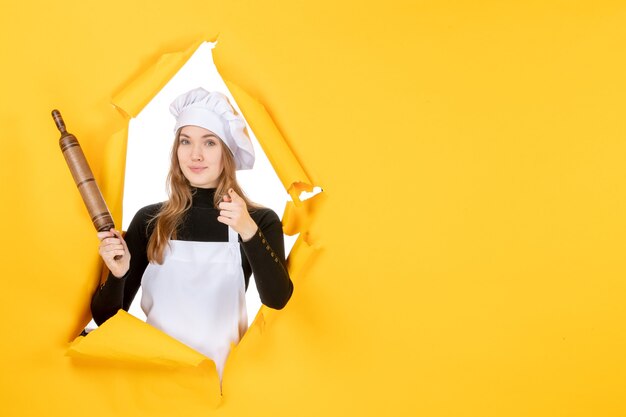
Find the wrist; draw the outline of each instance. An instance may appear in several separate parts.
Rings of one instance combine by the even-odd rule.
[[[111,274],[114,278],[118,279],[122,280],[121,279],[125,278],[128,273],[129,269],[126,270],[126,271],[120,274],[120,271],[116,271],[115,274],[112,270],[111,273]]]
[[[257,231],[258,230],[258,226],[254,222],[250,227],[240,233],[241,238],[243,242],[246,242],[253,238]]]

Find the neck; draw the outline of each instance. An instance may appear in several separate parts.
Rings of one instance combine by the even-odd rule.
[[[214,197],[216,190],[215,188],[205,188],[191,187],[192,195],[192,205],[196,207],[203,207],[214,208]]]

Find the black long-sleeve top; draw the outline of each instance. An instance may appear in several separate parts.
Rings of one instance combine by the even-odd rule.
[[[261,302],[271,308],[280,309],[285,306],[293,291],[293,285],[285,266],[284,241],[281,222],[276,213],[267,207],[251,210],[250,215],[258,226],[258,230],[250,240],[243,243],[239,237],[243,272],[246,290],[249,282],[250,274],[254,275]],[[148,264],[147,253],[148,241],[153,229],[154,223],[148,225],[149,220],[157,214],[163,203],[159,203],[144,207],[137,212],[130,224],[125,236],[125,240],[131,255],[130,268],[123,277],[117,278],[110,273],[105,283],[97,289],[92,299],[91,309],[94,320],[99,325],[115,314],[120,309],[128,310],[140,286],[143,274]],[[215,189],[194,188],[192,205],[186,214],[181,226],[177,230],[177,240],[211,242],[228,242],[228,226],[216,220],[220,211],[213,206]]]

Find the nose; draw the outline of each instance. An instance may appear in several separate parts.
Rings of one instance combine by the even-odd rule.
[[[193,145],[191,149],[191,159],[194,161],[199,161],[203,160],[203,156],[201,148],[201,146],[195,145]]]

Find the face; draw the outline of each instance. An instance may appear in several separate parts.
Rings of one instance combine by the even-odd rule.
[[[190,125],[182,127],[179,136],[179,142],[177,152],[178,161],[183,174],[192,186],[200,188],[213,188],[217,187],[219,178],[223,170],[222,157],[223,148],[221,140],[212,132],[204,128]]]

